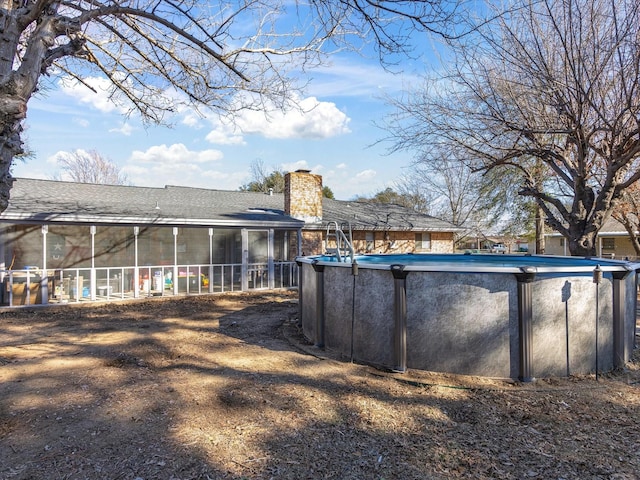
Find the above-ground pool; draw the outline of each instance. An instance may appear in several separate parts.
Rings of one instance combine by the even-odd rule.
[[[565,376],[607,371],[623,366],[630,359],[635,341],[637,274],[640,264],[597,258],[470,254],[357,255],[353,262],[341,262],[332,256],[299,257],[300,273],[300,319],[304,335],[318,346],[336,351],[346,359],[400,372],[412,369],[518,379],[529,382],[536,377]]]

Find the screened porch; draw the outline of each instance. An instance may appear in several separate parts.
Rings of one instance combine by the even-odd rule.
[[[0,249],[2,290],[1,301],[4,306],[113,300],[151,296],[170,296],[297,287],[297,266],[294,260],[300,249],[300,231],[270,228],[222,228],[158,226],[80,225],[50,224],[46,225],[4,224],[1,231]]]

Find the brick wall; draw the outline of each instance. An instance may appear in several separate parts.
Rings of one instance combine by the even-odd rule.
[[[284,194],[285,200],[285,214],[289,215],[306,223],[318,223],[322,221],[322,177],[311,173],[305,170],[299,170],[294,172],[290,172],[285,175],[285,190]]]
[[[323,235],[322,231],[302,231],[302,255],[306,256],[324,254],[323,241]]]
[[[409,231],[393,231],[389,232],[377,231],[373,232],[373,241],[366,241],[367,233],[363,231],[353,231],[353,242],[354,250],[359,253],[454,253],[454,236],[452,232],[431,232],[431,249],[427,250],[420,250],[416,248],[415,236],[415,232]],[[328,246],[330,248],[335,247],[335,242],[331,241]]]
[[[434,253],[454,253],[454,237],[453,232],[431,232],[431,243],[432,247],[431,252]]]

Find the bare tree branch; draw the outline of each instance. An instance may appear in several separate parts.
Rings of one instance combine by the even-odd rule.
[[[0,0],[0,24],[2,28],[0,53],[0,212],[6,208],[12,181],[10,171],[13,158],[22,152],[21,123],[25,117],[27,103],[39,86],[42,75],[68,74],[86,86],[95,75],[110,80],[112,98],[121,97],[127,101],[129,112],[137,111],[149,122],[163,122],[171,112],[185,105],[194,108],[204,105],[222,116],[244,108],[262,109],[266,103],[285,109],[294,105],[300,85],[292,77],[299,72],[323,63],[330,51],[349,48],[357,51],[365,45],[373,43],[383,61],[392,64],[411,51],[414,34],[435,33],[447,38],[457,36],[469,24],[455,21],[465,9],[458,8],[468,0],[313,0],[309,2],[282,0],[233,0],[222,2],[190,0]]]
[[[118,185],[127,185],[129,182],[127,177],[116,164],[104,157],[94,150],[90,151],[78,150],[63,155],[59,155],[57,162],[60,168],[59,173],[55,175],[55,179],[83,183]]]
[[[414,92],[408,99],[392,101],[398,110],[385,127],[391,132],[392,149],[415,149],[427,161],[439,161],[430,152],[465,150],[478,172],[517,167],[522,175],[521,194],[534,199],[547,215],[547,223],[567,237],[571,254],[594,255],[596,236],[624,191],[640,179],[640,46],[637,35],[640,18],[640,5],[635,0],[540,0],[522,3],[515,1],[506,8],[510,13],[501,17],[489,28],[482,28],[460,41],[450,42],[454,57],[441,76],[428,82],[423,90]],[[543,181],[532,181],[529,172],[538,162],[546,165],[547,173]]]

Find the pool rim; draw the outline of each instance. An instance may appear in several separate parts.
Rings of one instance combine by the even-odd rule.
[[[378,253],[374,254],[359,254],[354,257],[354,262],[348,261],[338,261],[334,255],[317,255],[296,257],[295,262],[343,268],[353,268],[353,262],[360,269],[393,270],[401,267],[402,271],[433,272],[477,273],[492,273],[563,274],[567,273],[586,274],[592,274],[597,267],[603,272],[631,272],[640,270],[640,262],[594,257],[525,254],[456,253],[416,253],[394,254]],[[533,259],[531,258],[559,262],[567,261],[568,265],[561,265],[555,266],[527,264],[526,260],[519,266],[492,265],[491,263],[511,259]],[[439,263],[431,263],[437,258],[459,257],[461,261],[466,258],[481,259],[495,259],[485,263],[469,263],[462,261],[460,265]],[[412,262],[402,262],[374,263],[360,260],[373,257],[388,258],[396,258],[405,257],[419,260]],[[570,265],[576,262],[581,262],[581,264]],[[583,264],[590,261],[588,265]]]

